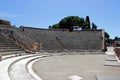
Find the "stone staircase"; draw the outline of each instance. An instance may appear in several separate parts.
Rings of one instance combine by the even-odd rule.
[[[26,52],[22,49],[17,45],[16,45],[14,41],[10,39],[8,39],[4,38],[6,37],[0,36],[0,55],[4,56],[5,55],[17,54],[21,54]]]

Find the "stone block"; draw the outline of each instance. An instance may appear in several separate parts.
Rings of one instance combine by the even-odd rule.
[[[97,80],[120,80],[120,76],[110,75],[96,75]]]
[[[120,63],[117,61],[105,61],[104,65],[107,66],[120,67]]]
[[[116,57],[115,56],[107,55],[106,58],[107,61],[117,61]]]

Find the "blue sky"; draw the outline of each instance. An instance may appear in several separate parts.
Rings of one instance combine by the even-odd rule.
[[[37,27],[44,28],[48,28],[49,25],[52,25],[59,22],[62,19],[67,16],[77,16],[85,18],[87,16],[91,17],[90,18],[90,21],[95,23],[98,27],[99,29],[103,29],[110,34],[111,38],[113,38],[116,36],[120,37],[120,19],[120,0],[1,0],[0,3],[0,19],[5,19],[11,21],[12,26],[13,25],[16,25],[18,28],[20,25]]]

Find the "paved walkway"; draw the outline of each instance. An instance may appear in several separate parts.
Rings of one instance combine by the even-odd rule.
[[[105,51],[106,57],[105,66],[115,66],[113,67],[117,66],[115,67],[120,67],[120,61],[116,55],[114,51],[114,47],[108,47],[108,51],[106,53]]]

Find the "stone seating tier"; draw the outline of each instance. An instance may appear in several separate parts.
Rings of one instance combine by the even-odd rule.
[[[19,54],[20,52],[20,54],[25,52],[20,46],[16,44],[14,40],[8,39],[6,37],[0,36],[0,60],[2,60],[2,56],[6,55],[15,54]]]

